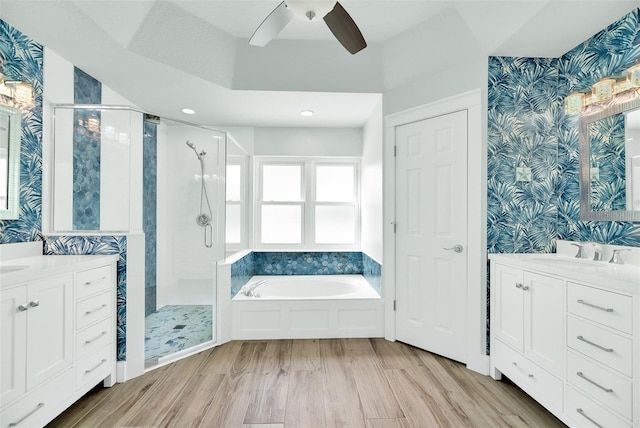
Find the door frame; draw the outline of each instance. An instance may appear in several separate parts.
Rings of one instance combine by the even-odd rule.
[[[481,101],[481,89],[470,91],[400,112],[385,116],[385,138],[383,146],[384,180],[384,193],[383,234],[385,243],[383,257],[385,261],[382,273],[385,301],[385,339],[396,341],[396,313],[393,307],[396,294],[396,238],[394,227],[396,216],[396,200],[395,196],[396,174],[394,149],[396,144],[396,127],[407,124],[462,110],[467,110],[467,170],[467,315],[467,368],[486,375],[489,374],[489,357],[486,353],[487,324],[486,247],[486,138],[483,139]]]

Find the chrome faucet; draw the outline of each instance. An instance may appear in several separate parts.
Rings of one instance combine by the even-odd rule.
[[[601,261],[602,259],[603,254],[601,246],[596,243],[591,243],[592,246],[593,244],[594,250],[594,254],[593,261]]]
[[[584,245],[582,244],[575,243],[571,243],[571,245],[578,247],[578,251],[576,255],[575,254],[575,258],[584,258],[585,256],[584,249]]]
[[[624,263],[621,257],[620,252],[625,251],[632,251],[629,249],[614,249],[613,252],[611,259],[610,258],[609,263],[620,264],[620,265],[624,264]]]
[[[244,285],[241,290],[242,294],[249,297],[259,297],[259,293],[256,293],[256,288],[259,286],[264,284],[268,282],[268,280],[264,279],[263,280],[257,281],[251,284]]]

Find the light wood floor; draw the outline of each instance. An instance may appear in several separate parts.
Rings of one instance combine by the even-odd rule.
[[[519,389],[507,382],[498,382],[468,370],[463,365],[398,342],[393,343],[380,339],[329,339],[323,340],[235,341],[160,368],[125,383],[109,388],[96,388],[48,426],[55,427],[251,427],[273,428],[284,427],[365,427],[369,428],[418,427],[562,427],[561,423]]]

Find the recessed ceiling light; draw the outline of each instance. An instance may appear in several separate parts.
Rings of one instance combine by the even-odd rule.
[[[181,111],[186,114],[193,115],[191,114],[195,114],[195,110],[188,108],[182,108]]]
[[[314,112],[310,110],[304,110],[300,112],[301,115],[306,117],[310,117],[314,115]]]

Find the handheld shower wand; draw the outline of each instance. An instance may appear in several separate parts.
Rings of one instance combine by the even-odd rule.
[[[196,218],[196,223],[200,226],[204,227],[204,245],[208,248],[212,248],[212,226],[211,222],[212,216],[212,211],[207,190],[205,185],[204,174],[204,158],[207,153],[203,150],[199,152],[194,143],[187,139],[186,145],[194,151],[200,163],[201,177],[200,213]],[[206,202],[208,213],[204,213],[204,202]]]

